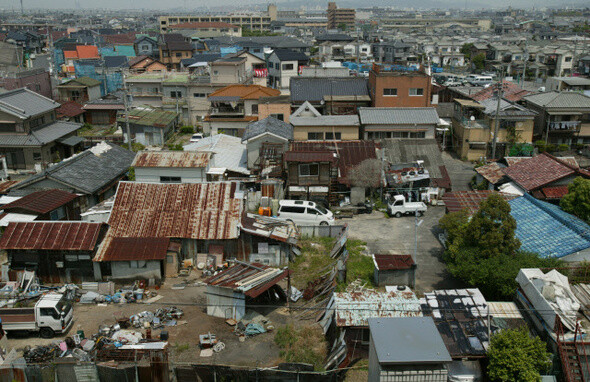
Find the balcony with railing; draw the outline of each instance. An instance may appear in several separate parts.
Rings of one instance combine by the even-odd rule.
[[[245,110],[242,104],[234,108],[230,106],[215,106],[210,109],[210,117],[239,117],[245,115]]]
[[[471,117],[467,117],[458,113],[455,113],[454,118],[461,123],[462,126],[467,129],[475,128],[484,129],[489,129],[490,127],[489,122],[484,119],[472,119]]]
[[[581,121],[554,121],[556,122],[551,122],[549,123],[549,127],[550,131],[555,132],[578,132],[580,129],[581,125]]]

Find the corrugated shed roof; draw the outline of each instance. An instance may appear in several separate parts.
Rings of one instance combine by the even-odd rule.
[[[0,182],[0,194],[4,194],[5,193],[12,187],[19,183],[21,181],[13,180],[6,180],[8,181],[4,181]]]
[[[73,222],[20,222],[9,224],[0,239],[0,248],[4,249],[25,250],[69,250],[92,251],[96,246],[100,233],[102,223]]]
[[[482,176],[492,184],[495,184],[501,180],[505,175],[503,171],[504,166],[496,162],[493,162],[486,165],[475,168],[475,171]]]
[[[381,146],[384,152],[384,156],[387,161],[393,164],[408,163],[414,163],[418,160],[424,160],[424,166],[428,171],[431,178],[444,178],[441,169],[441,164],[444,164],[439,146],[435,139],[385,139],[381,141]]]
[[[135,156],[135,160],[132,164],[133,167],[146,167],[169,168],[203,168],[208,166],[212,154],[208,152],[162,151],[141,151]]]
[[[420,302],[413,291],[408,288],[402,291],[380,292],[372,290],[365,290],[360,292],[342,293],[334,293],[335,322],[338,327],[368,327],[368,318],[377,317],[422,317],[422,312],[420,306]]]
[[[250,298],[255,298],[262,294],[290,274],[290,270],[281,270],[257,263],[254,263],[249,266],[245,264],[237,264],[210,278],[205,281],[208,284],[213,286],[232,289],[243,293]],[[252,280],[260,276],[264,281],[257,283]],[[248,287],[247,283],[253,283]]]
[[[565,177],[576,173],[576,170],[570,166],[545,153],[539,155],[517,163],[504,169],[504,173],[511,179],[526,190],[531,191]]]
[[[307,101],[317,103],[323,101],[325,96],[369,96],[368,79],[361,77],[341,78],[293,77],[290,82],[290,93],[292,102],[297,103]]]
[[[237,183],[229,182],[194,184],[160,184],[150,183],[120,182],[110,217],[108,222],[110,227],[109,232],[114,237],[161,237],[212,240],[234,239],[238,237],[238,226],[242,205],[242,200],[236,197]]]
[[[561,92],[553,91],[551,92],[539,93],[526,96],[524,100],[541,107],[552,108],[563,108],[568,109],[577,108],[590,109],[590,97],[576,92]]]
[[[84,77],[80,77],[72,79],[57,86],[59,87],[78,86],[83,86],[92,87],[100,85],[100,81],[97,80],[87,76],[82,76]]]
[[[498,194],[508,201],[518,197],[517,195],[508,194],[489,190],[474,190],[472,191],[457,191],[445,193],[442,198],[449,213],[461,211],[465,209],[468,211],[469,215],[472,215],[479,210],[479,207],[482,201],[486,199],[493,194]]]
[[[437,125],[439,122],[439,117],[435,107],[393,108],[374,108],[362,107],[358,109],[360,117],[361,123],[365,125],[370,124],[390,125],[397,124],[432,124]]]
[[[415,263],[411,255],[402,255],[380,254],[374,254],[373,257],[375,266],[377,270],[399,270],[410,269]]]
[[[49,190],[45,190],[34,192],[8,204],[2,206],[2,209],[7,212],[14,209],[24,210],[39,214],[46,214],[64,205],[77,198],[77,195],[58,189],[51,189]]]
[[[362,162],[368,159],[376,159],[376,146],[375,141],[353,140],[348,141],[300,141],[292,142],[290,146],[290,151],[302,151],[306,152],[313,151],[318,151],[323,152],[327,150],[338,154],[339,182],[348,184],[348,174],[350,169],[358,165]]]
[[[176,112],[152,107],[146,105],[129,110],[129,122],[134,124],[146,126],[160,127],[164,128],[172,124],[176,119],[178,115]],[[125,116],[123,112],[117,119],[117,122],[125,122]]]
[[[517,221],[516,236],[521,242],[521,249],[535,253],[542,257],[563,257],[585,249],[590,248],[590,226],[580,219],[563,211],[556,205],[538,200],[526,194],[509,202],[511,207],[511,214]]]
[[[191,143],[184,146],[184,151],[206,151],[214,153],[214,162],[216,167],[225,168],[230,171],[247,175],[251,174],[247,167],[247,147],[245,143],[242,143],[241,138],[222,134],[218,134],[212,136],[203,138],[197,142]]]
[[[108,234],[101,246],[106,247],[101,254],[101,261],[130,261],[141,260],[145,261],[154,260],[165,260],[170,240],[169,238],[127,238],[113,237]]]
[[[284,160],[287,162],[300,162],[304,163],[315,162],[336,162],[337,158],[335,152],[331,151],[327,151],[323,152],[319,151],[286,151]]]
[[[0,110],[4,111],[19,118],[24,119],[51,111],[60,106],[59,103],[25,88],[20,88],[0,94]]]
[[[258,85],[243,85],[238,84],[234,85],[230,85],[215,91],[208,96],[211,97],[238,97],[241,99],[259,99],[260,97],[277,96],[281,94],[280,90],[269,88],[264,86]]]

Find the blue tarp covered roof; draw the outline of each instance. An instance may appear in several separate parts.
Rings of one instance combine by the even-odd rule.
[[[516,235],[522,244],[520,249],[536,253],[541,257],[562,257],[590,248],[590,225],[578,218],[565,212],[557,206],[537,199],[525,193],[525,195],[509,201],[511,208],[511,214],[517,221]]]

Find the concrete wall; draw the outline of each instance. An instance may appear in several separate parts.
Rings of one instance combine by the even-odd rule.
[[[274,114],[279,114],[283,115],[283,121],[289,124],[289,120],[291,112],[291,105],[287,103],[283,104],[267,104],[261,103],[258,107],[258,111],[259,121]]]
[[[138,278],[147,279],[151,278],[160,279],[162,278],[161,272],[160,261],[136,261],[138,262],[121,261],[113,262],[111,264],[111,274],[113,279],[131,279]],[[130,265],[137,263],[137,267]]]
[[[98,84],[97,86],[89,87],[88,89],[88,93],[89,101],[95,100],[101,98],[102,95],[101,94],[100,86]]]
[[[377,75],[371,70],[369,78],[369,86],[373,102],[372,107],[430,107],[431,87],[430,76],[418,74],[401,73],[397,74],[385,74]],[[423,96],[409,96],[409,88],[423,88]],[[386,88],[392,88],[397,89],[397,96],[384,96],[382,90]]]
[[[136,167],[135,170],[136,181],[141,182],[160,183],[160,176],[173,177],[181,177],[181,183],[201,183],[206,181],[206,168],[148,168]]]
[[[341,133],[341,136],[340,140],[359,140],[359,126],[295,126],[294,129],[294,141],[304,141],[309,140],[308,133],[320,133],[324,134],[324,140],[325,138],[325,133]]]
[[[223,318],[231,318],[240,321],[246,312],[245,296],[241,293],[234,292],[233,290],[216,286],[208,285],[205,293],[207,297],[207,314],[211,316]]]

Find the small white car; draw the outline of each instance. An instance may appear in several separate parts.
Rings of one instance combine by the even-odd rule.
[[[277,219],[285,221],[290,221],[297,225],[333,225],[335,221],[333,213],[317,203],[309,201],[295,200],[281,200],[279,203],[279,208],[277,214]]]
[[[191,136],[190,141],[192,143],[197,142],[204,138],[203,134],[201,133],[196,133]]]
[[[452,79],[448,80],[442,85],[449,87],[460,86],[464,83],[463,82],[458,80]]]

